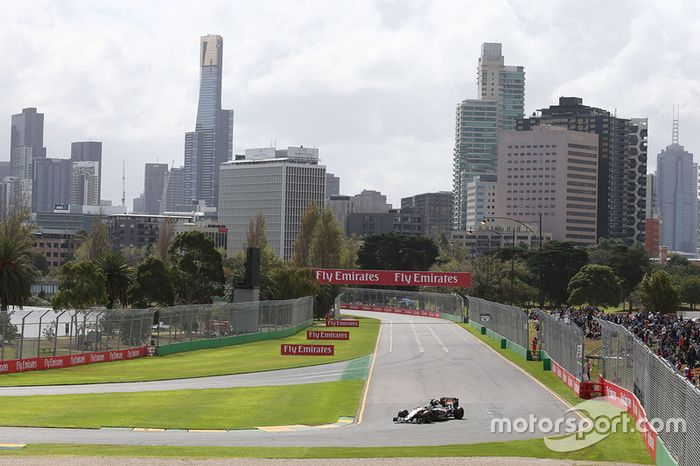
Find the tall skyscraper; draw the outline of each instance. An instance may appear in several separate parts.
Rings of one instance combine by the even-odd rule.
[[[437,232],[446,232],[452,229],[452,212],[453,197],[451,192],[443,191],[438,192],[419,194],[401,199],[401,206],[400,213],[408,215],[415,214],[421,217],[422,235],[427,236]]]
[[[91,182],[96,184],[90,188],[97,194],[97,202],[94,204],[81,204],[84,205],[99,205],[101,198],[101,187],[102,155],[102,143],[95,141],[86,141],[82,142],[73,142],[71,145],[71,162],[96,162],[95,168],[97,169],[96,177],[91,178]],[[84,169],[82,168],[78,168],[78,172]],[[87,165],[80,165],[80,167],[84,167]]]
[[[677,251],[691,253],[696,253],[697,229],[697,200],[698,167],[693,161],[693,154],[685,150],[678,142],[678,121],[674,119],[674,127],[672,143],[660,152],[657,157],[657,169],[656,173],[658,209],[661,222],[661,244],[667,247],[669,251]]]
[[[164,179],[168,172],[168,165],[164,163],[145,163],[144,192],[145,214],[159,214],[163,191]]]
[[[459,229],[466,229],[467,186],[476,176],[496,174],[498,130],[511,130],[515,128],[516,120],[523,117],[525,88],[525,72],[523,66],[506,66],[500,43],[483,43],[479,60],[477,83],[477,99],[467,99],[457,104],[455,122],[455,143],[453,155],[453,227]]]
[[[205,201],[207,206],[218,206],[218,188],[220,164],[232,160],[233,148],[233,110],[221,110],[222,92],[223,40],[219,35],[201,36],[200,49],[200,63],[201,71],[199,99],[195,131],[186,133],[185,138],[185,204],[190,205],[199,201]]]
[[[326,172],[326,200],[328,201],[331,196],[336,196],[340,195],[340,178],[332,173]]]
[[[32,200],[33,212],[53,212],[55,205],[62,204],[69,204],[71,196],[71,178],[72,164],[71,160],[67,159],[40,158],[34,161],[34,172],[32,194]]]
[[[10,153],[11,175],[19,179],[12,185],[16,195],[13,195],[13,207],[31,209],[32,191],[32,183],[34,164],[34,160],[46,157],[46,149],[43,145],[44,114],[38,113],[36,108],[24,108],[20,114],[16,114],[11,117]],[[22,191],[17,193],[16,189]]]
[[[84,206],[96,206],[100,205],[100,183],[99,181],[100,163],[95,161],[73,161],[72,163],[70,204]]]
[[[163,188],[163,192],[161,199],[160,213],[169,212],[188,212],[193,210],[192,204],[186,205],[183,204],[184,199],[184,180],[185,176],[183,167],[172,167],[164,177]]]
[[[536,223],[542,214],[542,231],[551,232],[553,240],[568,241],[588,245],[596,245],[596,214],[598,171],[598,136],[551,125],[534,126],[531,131],[507,131],[502,133],[499,141],[496,207],[496,216],[512,218],[527,223]]]
[[[318,148],[290,147],[286,150],[276,150],[272,147],[261,150],[247,150],[245,159],[233,161],[222,165],[220,174],[221,180],[220,200],[218,208],[219,221],[229,229],[227,253],[233,254],[245,248],[248,225],[260,212],[264,215],[268,244],[284,261],[292,257],[294,243],[298,235],[299,223],[304,212],[310,205],[323,206],[325,199],[325,179],[326,167],[318,164]]]
[[[598,179],[597,238],[621,238],[628,244],[638,243],[644,244],[644,222],[646,215],[646,194],[647,144],[648,127],[646,119],[629,119],[619,118],[607,110],[583,105],[583,99],[576,97],[560,97],[559,104],[538,111],[538,115],[517,121],[517,130],[529,130],[536,125],[546,124],[564,127],[571,130],[598,134]]]

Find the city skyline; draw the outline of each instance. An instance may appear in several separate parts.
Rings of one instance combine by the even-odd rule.
[[[385,192],[393,205],[411,194],[451,189],[454,103],[476,93],[475,62],[482,42],[502,42],[508,62],[527,68],[526,116],[566,95],[580,95],[587,104],[627,115],[649,116],[649,154],[659,153],[669,138],[672,105],[679,102],[684,145],[695,154],[700,141],[693,128],[700,124],[700,112],[695,109],[700,84],[694,63],[684,59],[683,46],[696,40],[694,4],[682,1],[637,9],[634,2],[598,6],[607,10],[604,21],[589,22],[595,9],[559,4],[546,11],[529,12],[524,2],[496,3],[474,10],[474,5],[381,4],[359,2],[343,14],[317,3],[300,4],[292,13],[297,21],[287,21],[282,3],[270,3],[259,12],[246,2],[235,5],[214,2],[207,11],[198,11],[190,2],[174,3],[172,13],[161,19],[152,12],[165,6],[156,2],[143,9],[128,5],[89,8],[72,2],[51,8],[41,2],[12,6],[0,21],[0,43],[6,43],[46,15],[53,16],[61,42],[45,34],[32,35],[18,46],[5,47],[8,66],[0,74],[6,90],[0,109],[7,121],[22,108],[35,107],[45,115],[47,158],[66,158],[68,142],[90,139],[104,141],[104,173],[121,173],[122,159],[127,163],[127,204],[142,191],[144,161],[183,165],[183,132],[191,130],[197,104],[198,69],[193,63],[199,36],[210,33],[221,34],[227,42],[223,80],[223,108],[237,108],[235,152],[277,141],[278,148],[297,143],[321,148],[325,164],[343,180],[343,193],[353,194],[367,188]],[[91,22],[100,29],[78,62],[65,60],[78,32],[75,23]],[[121,197],[121,177],[105,176],[101,196],[118,204]],[[0,132],[0,161],[9,160],[9,131]],[[252,33],[261,23],[278,32],[271,38]],[[153,32],[137,28],[145,17],[153,18]],[[362,33],[351,39],[344,32],[359,26]],[[675,20],[682,12],[689,24],[677,26]],[[588,30],[588,43],[573,39]],[[653,172],[656,160],[650,156],[648,172]],[[409,172],[394,168],[407,165],[415,168]],[[320,24],[312,33],[307,25]],[[457,50],[449,44],[465,44]]]

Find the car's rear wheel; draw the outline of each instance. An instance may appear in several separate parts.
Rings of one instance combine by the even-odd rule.
[[[430,411],[426,411],[423,416],[424,423],[426,423],[427,424],[432,422],[432,414]]]
[[[460,407],[454,411],[454,418],[458,420],[463,419],[464,415],[464,409]]]

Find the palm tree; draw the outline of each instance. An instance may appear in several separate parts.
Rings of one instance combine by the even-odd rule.
[[[106,288],[108,300],[107,303],[107,308],[111,310],[118,301],[123,308],[127,306],[128,301],[127,297],[129,288],[133,281],[134,270],[127,262],[121,253],[109,251],[102,254],[97,261],[97,265],[103,272],[106,278]]]
[[[0,311],[7,311],[10,305],[23,306],[26,301],[31,295],[31,287],[39,275],[38,271],[34,268],[32,255],[30,248],[8,237],[0,237]]]

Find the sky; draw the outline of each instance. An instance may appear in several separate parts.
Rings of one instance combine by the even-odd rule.
[[[476,68],[482,42],[502,42],[506,64],[526,67],[526,114],[556,103],[560,95],[583,97],[585,104],[605,108],[624,118],[649,117],[649,172],[654,170],[657,152],[670,143],[674,103],[680,106],[680,142],[700,160],[700,2],[672,0],[644,1],[607,0],[567,1],[494,0],[484,1],[284,0],[160,1],[0,0],[0,129],[0,160],[9,160],[10,116],[25,107],[36,107],[45,114],[45,143],[48,157],[69,157],[71,141],[94,140],[103,142],[103,198],[120,203],[122,162],[126,165],[126,206],[143,191],[144,163],[157,161],[180,166],[184,164],[184,133],[194,129],[197,104],[199,37],[211,33],[224,37],[223,108],[234,108],[234,152],[269,145],[319,147],[322,164],[341,178],[341,193],[352,195],[364,189],[381,190],[396,207],[403,196],[452,189],[452,161],[455,105],[461,100],[476,97]]]

